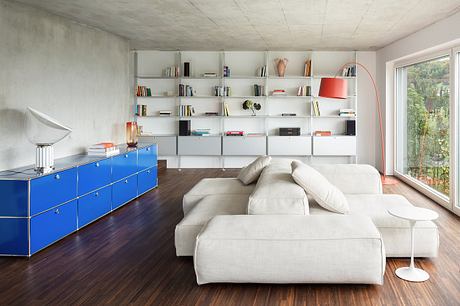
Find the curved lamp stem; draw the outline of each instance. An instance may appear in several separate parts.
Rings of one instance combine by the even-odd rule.
[[[376,99],[376,103],[378,115],[379,123],[380,134],[381,148],[381,159],[382,179],[382,183],[386,183],[386,179],[385,156],[385,142],[383,129],[382,116],[380,100],[378,88],[376,84],[375,80],[370,72],[367,68],[367,67],[362,64],[358,62],[346,62],[339,70],[339,71],[343,71],[343,69],[347,66],[351,65],[355,65],[359,66],[365,70],[372,82],[374,88]],[[337,74],[334,76],[337,77]]]

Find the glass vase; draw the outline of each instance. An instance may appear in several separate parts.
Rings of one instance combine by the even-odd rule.
[[[138,142],[138,127],[137,122],[127,122],[126,125],[126,142],[129,148],[130,147],[136,147]]]

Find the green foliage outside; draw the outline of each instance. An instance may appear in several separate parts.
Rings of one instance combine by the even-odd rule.
[[[407,162],[404,169],[405,173],[421,181],[427,185],[444,194],[449,196],[449,79],[449,61],[447,57],[441,59],[417,64],[407,67]]]

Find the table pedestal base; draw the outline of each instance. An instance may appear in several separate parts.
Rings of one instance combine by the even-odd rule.
[[[401,267],[403,268],[398,268],[395,272],[398,277],[404,280],[415,282],[421,282],[425,281],[429,279],[429,274],[423,270],[421,269],[409,267]]]

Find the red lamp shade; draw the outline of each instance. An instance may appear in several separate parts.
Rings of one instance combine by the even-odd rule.
[[[347,88],[348,88],[346,79],[336,78],[322,78],[321,81],[320,85],[319,96],[322,97],[340,99],[346,99],[347,97]]]

